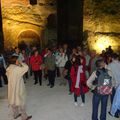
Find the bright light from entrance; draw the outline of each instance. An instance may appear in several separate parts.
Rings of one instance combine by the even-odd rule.
[[[107,47],[112,46],[112,43],[110,38],[108,37],[98,37],[95,44],[94,43],[94,48],[99,54],[103,49],[104,51]]]

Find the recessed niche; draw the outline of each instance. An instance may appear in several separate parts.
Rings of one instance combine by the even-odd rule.
[[[31,5],[36,5],[37,4],[37,0],[29,0]]]

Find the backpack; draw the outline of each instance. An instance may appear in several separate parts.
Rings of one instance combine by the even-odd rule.
[[[95,83],[97,87],[96,88],[96,92],[101,95],[108,95],[112,94],[112,77],[108,74],[108,70],[106,69],[100,69],[96,71],[97,79],[96,77],[95,81],[94,85]]]

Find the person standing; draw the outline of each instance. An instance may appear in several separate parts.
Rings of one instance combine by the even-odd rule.
[[[29,57],[24,49],[22,51],[23,58],[24,56],[24,61],[22,62],[26,63],[29,67]],[[26,79],[28,79],[28,72],[26,72],[24,76],[26,82]]]
[[[45,68],[48,74],[48,80],[49,82],[47,86],[51,86],[49,87],[52,88],[54,87],[55,79],[55,58],[52,53],[52,50],[50,49],[48,49],[46,58],[45,59]]]
[[[71,51],[69,48],[68,44],[66,43],[64,44],[63,45],[64,53],[66,54],[68,59],[70,59]]]
[[[89,76],[89,66],[90,56],[87,49],[84,49],[83,54],[84,58],[85,57],[86,64],[85,65],[85,69],[86,77],[88,80]]]
[[[66,81],[64,78],[63,72],[65,65],[68,60],[68,58],[66,54],[65,53],[63,48],[60,48],[59,50],[59,54],[57,62],[57,65],[59,69],[60,73],[60,85],[66,85],[67,82]]]
[[[90,88],[93,93],[92,106],[92,120],[98,120],[98,115],[99,105],[101,101],[101,107],[100,120],[106,120],[106,116],[107,108],[108,98],[111,93],[112,95],[112,87],[113,87],[115,83],[114,84],[113,76],[111,71],[105,68],[105,64],[103,59],[100,59],[96,61],[96,67],[97,67],[96,71],[93,72],[87,81],[87,84],[89,88]]]
[[[6,74],[8,78],[8,101],[11,108],[12,108],[13,114],[14,119],[18,119],[16,118],[21,117],[21,120],[28,120],[32,118],[32,116],[28,116],[25,110],[25,102],[26,96],[25,87],[24,83],[23,76],[28,70],[28,66],[24,63],[23,63],[18,60],[18,56],[12,56],[10,59],[10,64],[6,71]]]
[[[86,84],[86,80],[85,73],[83,69],[83,65],[80,63],[82,62],[79,56],[75,57],[73,57],[72,60],[72,65],[70,74],[72,82],[71,91],[72,92],[74,93],[74,103],[76,107],[78,105],[77,100],[78,96],[82,95],[81,96],[82,102],[81,106],[84,106],[85,102],[85,93],[88,92],[89,89],[88,88]]]
[[[1,53],[0,55],[0,87],[2,87],[3,86],[2,81],[1,77],[2,78],[3,76],[4,84],[7,85],[8,84],[8,80],[6,74],[5,75],[6,71],[5,68],[6,70],[6,63],[3,55]]]
[[[113,101],[111,109],[109,113],[111,116],[118,118],[120,117],[120,85],[119,85],[116,90],[116,91]]]
[[[72,61],[70,60],[68,60],[65,65],[63,71],[64,76],[66,80],[67,79],[68,80],[69,90],[69,95],[71,95],[72,94],[71,89],[72,81],[70,75],[72,65]]]
[[[92,50],[90,54],[89,67],[89,74],[91,75],[96,69],[96,65],[95,64],[96,62],[99,58],[97,55],[95,50],[93,50],[93,52]]]
[[[42,61],[42,57],[39,55],[38,50],[35,50],[34,52],[34,56],[33,54],[30,59],[30,63],[32,68],[33,74],[34,72],[35,84],[34,82],[35,86],[38,82],[38,78],[39,80],[40,87],[42,84],[42,67],[41,69]]]
[[[18,56],[19,61],[23,62],[24,61],[24,57],[21,52],[19,48],[17,47],[15,47],[15,51],[12,55],[14,56]]]
[[[112,56],[112,62],[109,64],[108,64],[107,68],[112,71],[116,84],[117,85],[113,87],[111,98],[111,102],[112,104],[113,100],[117,86],[120,85],[120,63],[118,59],[118,56],[115,52]]]

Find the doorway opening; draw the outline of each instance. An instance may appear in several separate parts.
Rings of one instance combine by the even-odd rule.
[[[19,34],[18,39],[18,46],[22,49],[24,49],[25,46],[31,47],[34,46],[41,48],[41,43],[40,36],[34,31],[30,30],[26,30],[24,31],[23,31]]]

